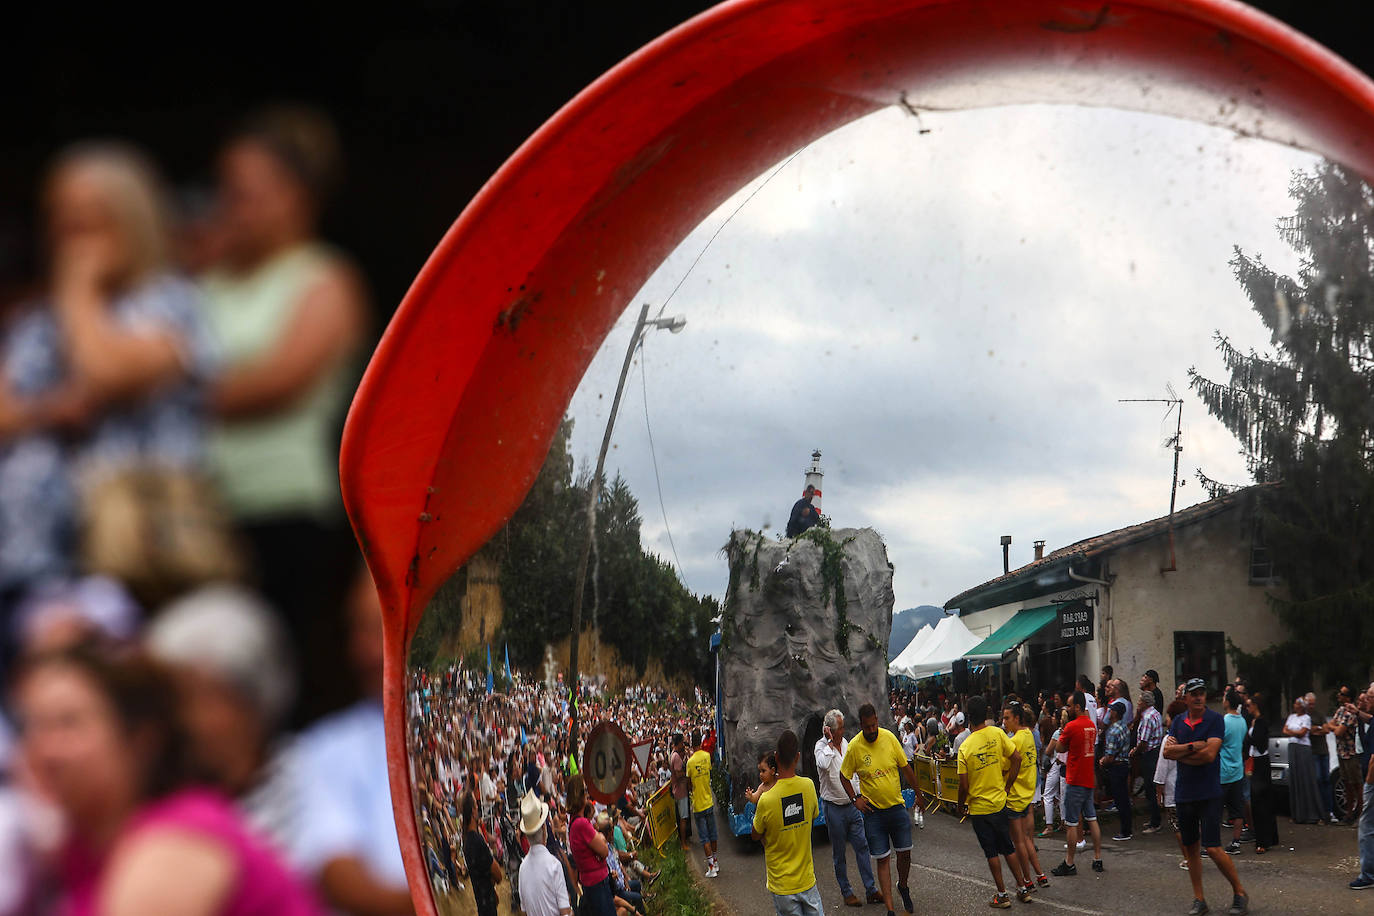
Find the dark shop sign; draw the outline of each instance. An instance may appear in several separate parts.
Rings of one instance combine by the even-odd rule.
[[[1065,643],[1075,644],[1091,641],[1094,637],[1094,611],[1085,601],[1074,601],[1060,606],[1057,613],[1057,622],[1060,640]]]

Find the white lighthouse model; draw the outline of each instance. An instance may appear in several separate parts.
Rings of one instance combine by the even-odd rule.
[[[824,474],[820,464],[821,454],[820,449],[815,449],[811,455],[811,465],[805,472],[805,485],[814,487],[815,493],[812,503],[817,513],[821,514],[822,484]]]

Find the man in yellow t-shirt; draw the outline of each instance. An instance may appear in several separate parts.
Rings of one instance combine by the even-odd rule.
[[[716,857],[717,837],[711,781],[712,762],[710,754],[701,744],[704,739],[699,732],[693,732],[691,738],[693,744],[697,749],[686,763],[686,771],[690,784],[690,797],[694,820],[698,835],[702,843],[706,864],[705,877],[711,878],[719,876],[718,862]]]
[[[1006,810],[1013,843],[1016,847],[1026,882],[1021,888],[1031,891],[1037,889],[1031,882],[1031,876],[1041,888],[1049,885],[1049,879],[1043,872],[1031,833],[1034,819],[1031,813],[1031,805],[1035,792],[1038,767],[1038,756],[1031,727],[1033,716],[1029,709],[1018,701],[1009,701],[1003,707],[1003,730],[1009,735],[1021,759],[1019,772],[1008,790]]]
[[[1005,858],[1017,883],[1019,900],[1031,903],[1017,850],[1012,840],[1006,810],[1008,793],[1019,775],[1022,763],[1020,753],[1005,732],[987,723],[987,702],[982,696],[975,695],[969,699],[967,706],[970,734],[958,749],[957,770],[960,779],[959,804],[971,819],[975,834],[986,858],[997,889],[990,906],[1009,909],[1011,903],[1005,887],[999,856]]]
[[[794,732],[787,730],[780,736],[776,753],[779,776],[773,786],[758,799],[752,829],[753,839],[763,842],[768,890],[773,894],[775,910],[781,916],[825,916],[814,872],[811,840],[813,824],[819,812],[819,803],[815,785],[810,779],[796,775],[799,758],[799,741]]]
[[[914,907],[908,884],[912,845],[911,830],[912,822],[902,795],[901,780],[903,775],[914,790],[917,806],[924,812],[925,802],[911,765],[899,741],[891,731],[879,727],[875,708],[869,703],[859,708],[860,732],[849,744],[841,764],[842,786],[864,818],[864,826],[870,854],[877,862],[878,882],[889,916],[894,916],[890,862],[893,849],[897,852],[898,886],[906,913],[914,913]],[[856,793],[852,785],[852,776],[859,775],[860,791]]]

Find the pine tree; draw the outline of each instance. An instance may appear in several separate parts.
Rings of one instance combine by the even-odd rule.
[[[1374,427],[1374,261],[1370,237],[1374,230],[1374,192],[1354,171],[1326,162],[1310,173],[1295,172],[1289,187],[1296,213],[1278,221],[1280,236],[1302,257],[1296,278],[1275,273],[1260,258],[1236,248],[1230,266],[1270,335],[1270,350],[1242,352],[1218,331],[1216,344],[1229,379],[1215,382],[1190,369],[1190,384],[1209,411],[1238,438],[1254,481],[1279,484],[1262,492],[1257,515],[1260,533],[1284,585],[1271,596],[1272,605],[1291,635],[1288,642],[1256,657],[1231,649],[1239,667],[1253,677],[1268,672],[1271,688],[1302,689],[1304,675],[1329,683],[1344,679],[1367,682],[1374,657]],[[1199,474],[1214,496],[1226,488]]]

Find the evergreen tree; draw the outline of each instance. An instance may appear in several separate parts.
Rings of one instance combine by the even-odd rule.
[[[1258,531],[1283,581],[1270,601],[1291,635],[1286,643],[1254,657],[1231,649],[1241,670],[1288,692],[1306,688],[1299,678],[1312,675],[1329,684],[1344,679],[1367,682],[1374,655],[1374,405],[1374,263],[1371,252],[1374,192],[1359,176],[1342,166],[1324,162],[1311,173],[1295,172],[1289,188],[1296,213],[1279,221],[1280,236],[1300,254],[1302,262],[1295,278],[1276,273],[1259,258],[1236,248],[1230,264],[1254,309],[1269,330],[1272,350],[1242,352],[1218,331],[1217,346],[1229,378],[1217,382],[1189,369],[1190,383],[1210,413],[1238,438],[1254,481],[1279,484],[1262,492],[1257,513]],[[1227,489],[1200,474],[1214,496]]]

